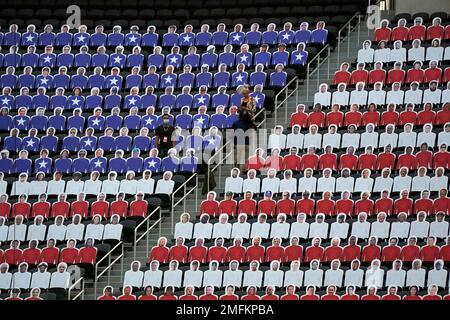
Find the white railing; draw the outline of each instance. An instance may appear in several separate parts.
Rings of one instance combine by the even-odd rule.
[[[221,180],[222,164],[223,166],[225,160],[230,157],[233,153],[233,149],[231,148],[230,147],[231,151],[230,151],[224,155],[223,156],[224,150],[230,146],[232,146],[232,142],[231,138],[208,160],[207,167],[207,171],[205,177],[206,178],[207,190],[209,193],[210,189],[210,183],[211,175],[215,170],[219,169],[219,175],[218,179],[219,179],[218,185],[221,185]],[[213,162],[217,156],[218,160],[214,163]],[[213,163],[214,164],[214,165],[212,168]]]
[[[84,300],[85,286],[85,282],[83,277],[80,277],[75,283],[70,286],[67,293],[68,295],[68,300],[76,300],[80,298],[81,296],[81,300]],[[81,289],[72,299],[72,292],[81,282]]]
[[[195,193],[196,209],[198,206],[198,175],[199,174],[195,173],[188,179],[177,189],[172,193],[172,197],[171,218],[171,232],[173,235],[174,231],[174,221],[175,209],[178,205],[183,204],[183,212],[187,211],[186,210],[186,200],[189,195],[193,192],[195,191]],[[176,194],[181,190],[183,190],[183,195],[176,203],[175,200]],[[186,189],[189,182],[193,180],[194,178],[195,180],[195,185],[190,188],[190,190]]]
[[[329,75],[330,71],[330,58],[331,48],[328,44],[320,50],[316,55],[316,56],[311,59],[307,65],[306,70],[306,100],[309,101],[309,92],[311,77],[313,73],[317,71],[317,87],[319,86],[320,76],[320,67],[326,60],[327,62],[327,72]],[[327,54],[325,58],[321,59],[321,55],[327,50]],[[313,70],[312,65],[317,59],[317,62],[314,69]]]
[[[341,48],[341,44],[345,38],[349,38],[351,34],[354,30],[356,28],[358,28],[357,38],[357,42],[359,45],[360,36],[360,32],[361,16],[360,12],[356,12],[350,19],[338,32],[337,39],[337,60],[339,64],[340,62]],[[347,58],[350,54],[350,41],[347,41]],[[342,36],[343,31],[346,30],[347,28],[347,32],[345,37]],[[352,26],[353,23],[356,22],[356,18],[358,20],[357,24]]]
[[[263,114],[264,118],[263,119],[257,126],[258,130],[264,123],[264,126],[267,119],[267,113],[265,109],[266,108],[262,108],[254,115],[253,120],[255,120],[260,116],[258,115]]]
[[[104,257],[95,263],[94,269],[94,294],[96,298],[98,295],[98,281],[106,272],[108,273],[107,278],[108,276],[108,284],[110,283],[111,275],[111,269],[120,259],[121,263],[121,276],[123,273],[123,269],[124,247],[124,243],[121,241],[115,245]],[[105,269],[99,272],[100,264],[106,260],[108,258],[108,264]],[[116,252],[119,247],[120,249],[120,253],[112,262],[112,255]]]
[[[149,215],[135,227],[134,232],[133,254],[134,260],[136,260],[137,250],[137,246],[140,241],[145,237],[146,237],[146,249],[148,253],[149,251],[149,232],[159,225],[159,236],[161,236],[162,211],[160,206],[159,206],[153,210]],[[150,218],[151,218],[158,213],[159,213],[158,219],[154,221],[152,225],[150,225]],[[146,226],[145,230],[138,238],[138,235],[140,228],[145,224]]]
[[[275,100],[275,104],[274,113],[275,123],[278,124],[278,109],[284,105],[285,113],[284,123],[287,123],[288,119],[288,107],[287,109],[288,100],[295,92],[296,98],[296,106],[298,103],[298,97],[299,81],[297,76],[296,76],[277,94],[276,93]],[[289,94],[289,89],[290,87],[294,82],[296,84],[295,85],[292,90]],[[280,101],[281,97],[284,93],[284,99]],[[284,126],[287,127],[287,125]]]

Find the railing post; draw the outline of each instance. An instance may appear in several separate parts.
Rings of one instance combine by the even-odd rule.
[[[320,52],[318,55],[316,70],[317,70],[317,88],[319,88],[320,81],[319,77],[320,78]]]
[[[172,202],[171,219],[171,232],[173,235],[174,231],[174,217],[175,211],[174,204],[175,194],[172,194]]]
[[[121,275],[123,275],[124,265],[124,260],[125,256],[124,249],[124,245],[122,242],[121,251],[122,251],[121,254],[122,258],[121,256]]]
[[[160,206],[159,208],[159,217],[160,223],[158,224],[160,224],[158,236],[160,239],[162,232],[162,211]]]
[[[306,84],[306,100],[309,101],[309,87],[310,75],[309,71],[310,73],[310,66],[308,62],[307,66],[307,70],[306,75],[307,73]]]
[[[146,237],[146,253],[150,252],[149,251],[149,232],[147,232]],[[147,230],[148,230],[150,226],[149,223],[149,219],[147,219]]]
[[[111,272],[111,268],[109,268],[108,271],[108,283],[110,283]],[[108,266],[112,265],[111,264],[111,255],[109,255],[108,262]]]
[[[349,57],[350,49],[350,39],[351,27],[351,23],[349,23],[348,26],[347,42],[348,49],[347,56],[348,57]]]
[[[264,128],[268,127],[267,126],[267,120],[266,122],[267,118],[267,112],[265,111],[262,113],[264,114],[264,118],[263,122],[264,124]]]
[[[331,51],[330,46],[328,46],[328,50],[327,65],[327,76],[329,79],[330,75],[330,59],[331,61],[330,57]]]
[[[183,201],[183,212],[186,212],[186,197],[184,197],[184,195],[186,195],[187,190],[186,185],[186,183],[184,187]]]
[[[358,14],[358,27],[357,40],[357,44],[361,43],[360,42],[360,37],[361,21],[361,16],[362,15]]]
[[[220,187],[221,183],[222,169],[222,168],[221,164],[220,166],[219,164],[218,170],[219,169],[218,183],[220,184],[218,184]],[[232,145],[233,151],[234,153],[234,146],[235,148],[234,144]],[[221,158],[223,157],[223,153],[222,152],[220,156]],[[222,159],[220,159],[220,163],[222,162]],[[232,159],[235,161],[236,161],[236,159]]]
[[[98,283],[97,285],[98,269],[96,264],[95,266],[95,271],[94,275],[95,273],[94,284],[94,295],[97,296],[97,289]]]
[[[340,59],[340,54],[341,38],[341,32],[339,29],[337,40],[337,61],[339,65]]]
[[[212,158],[208,160],[207,169],[206,179],[207,187],[207,192],[211,191],[210,188],[210,172],[211,168],[210,161]]]
[[[285,106],[285,124],[287,121],[287,117],[288,111],[287,113],[288,106],[288,102],[287,102],[289,95],[289,88],[287,88],[286,91]]]
[[[296,104],[295,107],[297,107],[298,103],[298,98],[299,80],[297,77],[296,86],[295,100]]]
[[[196,180],[195,196],[196,201],[195,199],[195,205],[196,203],[195,207],[197,211],[198,209],[198,191],[199,187],[198,185],[199,181],[199,177],[197,173]]]
[[[276,95],[275,98],[275,105],[274,109],[275,108],[274,112],[275,118],[275,123],[277,123],[278,105],[278,95]]]

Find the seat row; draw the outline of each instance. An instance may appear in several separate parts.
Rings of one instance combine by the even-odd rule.
[[[248,213],[240,213],[234,223],[229,222],[227,214],[221,214],[216,222],[211,223],[207,214],[203,214],[196,223],[181,221],[175,226],[175,236],[188,240],[195,239],[192,243],[197,243],[199,238],[216,243],[223,243],[223,239],[240,239],[239,241],[251,239],[254,243],[256,237],[264,239],[291,239],[290,242],[298,243],[300,239],[313,239],[317,238],[326,239],[345,239],[352,237],[363,239],[374,237],[378,239],[398,239],[435,237],[441,239],[447,238],[449,234],[449,223],[445,219],[445,214],[440,211],[431,222],[426,221],[427,213],[420,211],[412,222],[407,221],[407,216],[405,212],[400,212],[396,218],[388,218],[386,212],[381,212],[376,215],[376,221],[367,222],[367,212],[357,213],[357,218],[351,222],[346,222],[346,213],[337,214],[326,222],[324,213],[315,214],[315,219],[307,219],[306,213],[301,213],[294,219],[287,220],[287,214],[279,213],[269,224],[267,218],[269,214],[263,213],[258,214],[258,218],[253,219],[249,218],[254,222],[247,222]]]
[[[78,213],[74,214],[72,218],[72,224],[64,225],[64,216],[56,216],[54,224],[47,225],[43,223],[44,219],[51,217],[48,212],[39,212],[40,210],[45,211],[45,205],[50,206],[50,204],[41,202],[37,202],[33,209],[34,223],[28,225],[24,224],[22,216],[15,217],[9,226],[7,226],[5,216],[0,216],[0,242],[8,242],[17,240],[21,242],[30,242],[30,247],[37,243],[32,244],[33,241],[42,242],[51,239],[58,241],[70,240],[72,239],[78,241],[90,239],[95,241],[110,240],[121,241],[123,225],[119,223],[120,217],[116,214],[112,215],[109,223],[101,224],[102,216],[95,212],[102,203],[97,203],[91,208],[92,218],[91,224],[81,223],[82,216]]]
[[[138,68],[138,70],[149,69],[160,71],[170,66],[177,70],[184,69],[194,70],[207,67],[212,70],[216,69],[231,68],[243,66],[249,68],[260,64],[265,67],[280,65],[304,66],[308,61],[309,52],[314,54],[315,50],[308,47],[306,51],[306,44],[302,42],[297,45],[296,50],[287,50],[284,43],[278,45],[278,50],[270,52],[267,45],[263,45],[257,50],[249,51],[249,47],[245,44],[241,46],[240,51],[233,52],[232,44],[225,46],[224,51],[219,54],[215,53],[216,48],[212,45],[207,47],[207,51],[201,54],[197,53],[197,47],[190,47],[186,53],[182,53],[178,46],[173,47],[170,53],[163,53],[162,47],[155,47],[152,53],[142,53],[141,47],[134,47],[131,53],[126,53],[122,47],[117,47],[114,53],[107,53],[104,47],[100,47],[95,54],[90,53],[87,46],[81,47],[80,53],[72,54],[70,46],[65,46],[61,53],[54,53],[53,47],[47,47],[43,53],[37,53],[34,47],[28,48],[26,53],[21,54],[17,47],[13,46],[7,54],[0,53],[0,66],[6,69],[9,74],[14,74],[16,68],[31,69],[44,68],[70,70],[97,68],[105,69],[120,68],[121,70]],[[435,54],[437,59],[442,61],[442,55]],[[8,71],[9,68],[14,68],[12,72]]]
[[[316,25],[316,29],[310,31],[308,22],[303,22],[297,31],[292,30],[292,23],[286,22],[281,31],[275,31],[275,24],[271,24],[265,32],[259,32],[259,24],[253,24],[250,31],[244,33],[242,24],[234,25],[234,31],[229,33],[225,30],[226,26],[222,23],[217,26],[217,31],[213,33],[209,32],[209,25],[203,25],[200,33],[193,33],[193,25],[186,25],[182,33],[177,33],[177,26],[173,25],[169,26],[168,32],[161,36],[161,45],[165,47],[198,45],[207,46],[211,44],[223,46],[227,44],[236,45],[241,45],[245,43],[256,45],[263,44],[292,43],[305,42],[323,44],[327,42],[328,32],[325,28],[325,21],[319,21]],[[156,47],[159,41],[159,35],[156,31],[155,26],[149,26],[145,34],[139,34],[139,26],[131,26],[130,33],[126,34],[121,33],[122,27],[115,26],[112,33],[105,35],[103,26],[97,26],[95,32],[91,34],[87,32],[87,26],[81,25],[76,33],[71,33],[68,25],[63,25],[59,33],[55,34],[51,25],[45,26],[44,32],[38,34],[34,25],[29,25],[26,32],[22,33],[18,32],[18,25],[13,24],[9,28],[9,32],[0,35],[0,44],[6,46],[32,46],[61,46],[72,45],[78,47],[86,45],[97,46],[131,46]]]
[[[405,41],[409,40],[409,41],[417,39],[421,40],[446,39],[450,39],[450,25],[444,26],[441,25],[442,19],[439,17],[435,17],[430,26],[423,26],[423,17],[416,17],[411,27],[406,27],[407,19],[399,19],[397,22],[398,25],[393,29],[389,28],[389,20],[385,19],[380,22],[380,27],[375,30],[373,37],[374,41],[394,41],[398,40]]]
[[[136,288],[151,286],[155,288],[162,288],[170,286],[177,288],[183,288],[189,286],[199,288],[211,286],[215,288],[222,288],[230,285],[237,288],[253,286],[257,288],[270,286],[278,288],[293,286],[299,288],[312,286],[319,287],[335,286],[339,288],[353,286],[361,288],[373,286],[379,288],[394,286],[399,288],[415,286],[421,288],[425,288],[433,286],[447,288],[448,271],[443,268],[443,261],[439,260],[434,264],[438,267],[428,270],[421,267],[421,261],[417,259],[413,263],[413,267],[407,271],[401,268],[402,265],[400,259],[393,263],[392,269],[386,272],[380,265],[380,260],[373,260],[370,267],[364,271],[359,268],[359,260],[354,260],[355,268],[345,270],[341,269],[339,261],[335,260],[331,263],[331,268],[324,270],[320,267],[318,260],[313,260],[307,270],[299,269],[299,260],[292,261],[290,269],[286,268],[280,269],[280,263],[276,260],[271,262],[270,268],[259,268],[259,264],[256,260],[251,262],[249,267],[240,267],[238,261],[232,261],[228,270],[224,271],[218,267],[218,261],[212,261],[208,267],[199,267],[198,261],[191,262],[190,269],[179,270],[176,260],[169,263],[169,269],[165,271],[159,270],[152,262],[150,270],[144,272],[140,270],[136,271],[132,269],[125,273],[124,282],[124,287],[129,286]]]
[[[366,111],[359,111],[360,106],[357,104],[353,104],[348,111],[344,113],[340,111],[340,107],[334,103],[330,111],[324,112],[320,103],[315,105],[314,109],[309,112],[305,112],[306,106],[300,103],[296,108],[296,112],[292,113],[290,120],[289,127],[293,127],[296,124],[303,128],[309,127],[315,125],[320,128],[324,128],[334,124],[338,127],[344,126],[355,125],[356,127],[373,125],[373,128],[380,126],[393,125],[398,125],[403,126],[409,123],[415,125],[423,125],[427,124],[444,125],[450,118],[450,113],[447,109],[448,102],[444,104],[441,110],[436,112],[436,108],[430,103],[424,103],[421,111],[415,111],[415,102],[408,102],[405,108],[399,112],[395,104],[390,104],[386,109],[381,112],[379,111],[375,102],[371,102]],[[380,91],[382,95],[385,91]],[[383,119],[380,118],[383,114]]]
[[[332,84],[337,85],[341,83],[348,85],[352,84],[364,88],[364,84],[374,84],[378,82],[389,84],[400,83],[410,83],[414,82],[425,83],[429,83],[433,81],[446,84],[449,81],[450,67],[442,68],[437,66],[438,62],[434,60],[429,62],[429,67],[426,69],[421,69],[421,62],[417,62],[415,67],[404,70],[402,67],[402,62],[395,62],[394,67],[386,70],[382,68],[382,62],[375,62],[375,68],[369,71],[364,68],[364,63],[359,63],[357,69],[351,72],[349,70],[349,64],[345,62],[341,64],[340,69],[333,74]]]

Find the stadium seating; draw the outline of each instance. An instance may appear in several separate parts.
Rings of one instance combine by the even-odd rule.
[[[277,124],[268,138],[268,150],[256,149],[247,162],[245,173],[234,167],[225,181],[223,196],[209,191],[195,216],[184,212],[176,225],[173,239],[161,238],[149,253],[146,268],[136,260],[124,277],[124,291],[132,291],[135,299],[188,299],[339,300],[433,300],[448,299],[448,267],[449,224],[448,171],[450,167],[448,147],[449,116],[448,53],[445,16],[442,20],[423,21],[425,26],[408,28],[400,18],[393,22],[399,28],[389,29],[389,20],[374,32],[373,49],[371,41],[364,41],[355,63],[343,63],[329,84],[320,84],[312,107],[299,104],[288,125]],[[106,288],[103,298],[116,299],[120,288]],[[423,35],[416,35],[416,29],[425,30]]]

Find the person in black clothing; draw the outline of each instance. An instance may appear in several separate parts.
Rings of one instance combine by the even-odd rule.
[[[232,129],[235,131],[234,135],[235,157],[235,166],[239,168],[243,173],[245,169],[245,164],[250,152],[250,145],[254,146],[256,130],[256,125],[253,118],[256,112],[256,105],[253,97],[249,95],[250,91],[246,85],[241,91],[243,97],[241,100],[239,110],[238,109],[239,116],[238,120],[232,125]],[[242,133],[245,135],[244,139],[237,137]]]
[[[161,158],[167,156],[168,150],[175,147],[176,141],[173,136],[175,129],[174,127],[170,125],[170,117],[167,113],[162,116],[162,125],[156,128],[155,132],[156,138],[156,144],[159,154]]]
[[[248,122],[248,126],[256,130],[256,125],[253,119],[256,113],[256,103],[254,99],[250,94],[250,90],[249,90],[248,86],[245,86],[241,89],[240,93],[242,94],[242,98],[240,102],[240,106],[238,110],[239,118],[239,120],[243,121]]]

